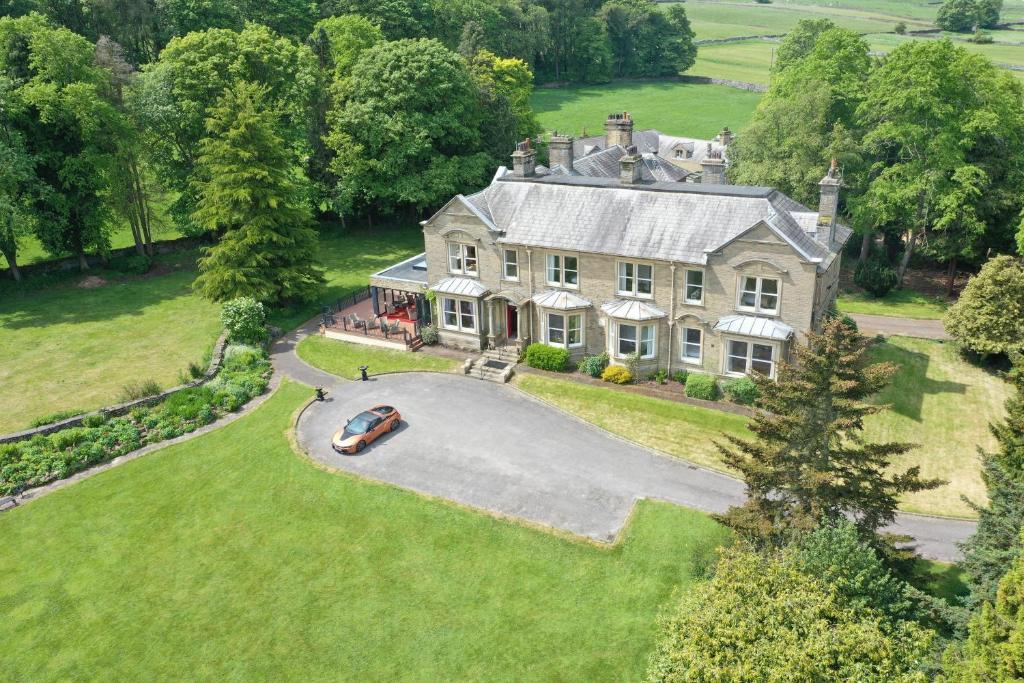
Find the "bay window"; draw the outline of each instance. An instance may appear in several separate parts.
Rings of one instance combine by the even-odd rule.
[[[704,272],[701,270],[685,270],[684,298],[684,302],[688,304],[703,304],[704,280]]]
[[[583,335],[582,314],[564,314],[548,313],[547,318],[547,326],[546,341],[548,345],[571,348],[582,346],[583,342]]]
[[[701,364],[702,356],[702,329],[695,327],[684,327],[681,327],[681,361],[693,364]]]
[[[633,353],[638,353],[640,358],[645,359],[653,358],[655,354],[655,343],[656,325],[637,325],[620,322],[617,326],[616,355],[621,358]]]
[[[449,273],[460,274],[476,275],[478,271],[476,246],[469,244],[450,242],[448,244],[448,251]]]
[[[775,357],[776,349],[775,345],[736,340],[729,340],[727,346],[726,372],[730,374],[748,374],[755,371],[769,377],[774,377],[776,359]]]
[[[441,299],[444,328],[462,332],[477,332],[476,317],[476,301],[457,299],[445,297]]]
[[[653,269],[652,265],[629,262],[618,262],[617,267],[617,293],[621,295],[650,298],[653,293]]]
[[[579,279],[578,268],[578,258],[574,256],[568,256],[556,254],[546,254],[546,280],[548,285],[559,287],[578,288]]]
[[[778,313],[780,283],[778,279],[748,276],[743,276],[741,280],[741,284],[738,308],[742,310],[746,310],[759,313],[774,314]]]
[[[519,275],[518,252],[513,249],[505,249],[503,259],[503,276],[505,280],[519,281]]]

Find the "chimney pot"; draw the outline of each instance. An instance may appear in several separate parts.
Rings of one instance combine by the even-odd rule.
[[[532,147],[528,138],[516,144],[516,150],[512,153],[513,167],[513,175],[517,177],[529,177],[535,175],[536,161],[536,152]]]
[[[626,154],[620,158],[620,184],[632,185],[639,183],[642,177],[642,168],[643,158],[638,152],[635,146],[631,145],[626,147]]]
[[[610,114],[605,123],[605,147],[609,148],[615,145],[619,145],[624,148],[632,145],[633,122],[628,112]]]
[[[549,166],[553,168],[556,165],[561,165],[566,172],[570,173],[573,171],[574,159],[574,138],[569,135],[559,135],[556,130],[552,135],[549,141]]]
[[[711,143],[708,141],[704,158],[701,161],[702,174],[701,179],[701,184],[727,184],[727,180],[725,176],[725,162],[721,150],[714,150]]]

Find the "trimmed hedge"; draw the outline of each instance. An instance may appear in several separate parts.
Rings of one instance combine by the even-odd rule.
[[[156,405],[135,407],[125,416],[107,418],[101,415],[93,416],[82,426],[60,430],[51,434],[0,446],[0,494],[8,495],[57,480],[147,445],[189,433],[228,412],[232,412],[266,390],[270,374],[270,364],[263,350],[246,346],[229,346],[225,351],[223,364],[217,377],[205,384],[177,392]]]
[[[715,378],[711,375],[692,372],[688,374],[685,385],[685,393],[687,397],[711,401],[718,400],[718,386]]]
[[[633,379],[633,375],[626,367],[620,366],[609,366],[601,373],[601,378],[606,381],[621,385],[630,383]]]
[[[560,372],[564,371],[568,365],[569,357],[569,352],[564,349],[549,346],[539,343],[533,343],[527,347],[525,355],[525,361],[528,366],[539,369]]]
[[[749,377],[741,377],[728,380],[724,382],[722,387],[726,395],[732,402],[744,405],[753,405],[759,396],[759,391],[754,381]]]

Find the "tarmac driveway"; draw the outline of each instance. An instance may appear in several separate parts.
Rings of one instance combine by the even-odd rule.
[[[739,481],[630,444],[506,386],[455,375],[428,373],[406,373],[373,377],[370,382],[341,382],[333,385],[327,401],[312,404],[300,418],[296,437],[309,456],[330,466],[434,496],[551,526],[603,541],[612,540],[621,528],[637,498],[655,498],[710,512],[718,512],[743,501],[743,486]],[[332,435],[346,419],[377,403],[394,404],[403,414],[403,427],[372,444],[361,455],[345,456],[335,453],[329,444]],[[955,544],[974,529],[971,523],[906,515],[901,518],[896,528],[916,536],[920,550],[929,557],[948,560],[957,556]]]

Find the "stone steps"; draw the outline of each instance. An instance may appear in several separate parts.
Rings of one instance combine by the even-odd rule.
[[[485,350],[480,357],[472,362],[467,371],[470,375],[483,380],[504,383],[510,379],[514,371],[514,367],[518,361],[518,350],[511,348],[498,348]]]

